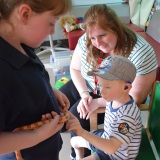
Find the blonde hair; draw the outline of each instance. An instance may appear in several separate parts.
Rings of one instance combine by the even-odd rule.
[[[101,5],[94,5],[89,8],[84,17],[84,24],[86,32],[87,38],[87,42],[86,42],[88,50],[87,58],[87,62],[91,62],[92,59],[95,66],[97,65],[97,59],[100,55],[100,51],[95,47],[92,45],[91,41],[88,37],[88,34],[89,30],[94,26],[92,25],[97,25],[101,27],[103,29],[107,31],[111,31],[115,34],[117,38],[117,42],[116,46],[114,50],[114,54],[117,55],[121,55],[127,57],[128,57],[133,49],[134,45],[136,44],[137,40],[136,34],[123,23],[116,14],[111,8],[104,4],[99,4]],[[104,58],[107,56],[104,53],[102,58]]]

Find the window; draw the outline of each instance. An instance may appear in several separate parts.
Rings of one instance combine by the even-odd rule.
[[[72,0],[73,4],[73,6],[80,5],[89,5],[98,4],[111,3],[117,3],[122,2],[120,3],[127,1],[125,0],[91,0],[93,1],[89,0]]]

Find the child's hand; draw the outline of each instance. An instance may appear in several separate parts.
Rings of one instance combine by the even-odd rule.
[[[47,139],[59,131],[63,127],[64,123],[60,123],[60,117],[56,112],[52,111],[53,112],[42,115],[42,117],[41,121],[40,121],[17,128],[14,130],[13,131],[16,136],[14,137],[17,137],[17,134],[21,139],[25,139],[23,143],[25,143],[24,147],[25,149],[25,144],[27,147],[31,147]],[[19,132],[20,131],[22,132]],[[23,150],[23,147],[22,148]]]
[[[62,110],[61,111],[60,118],[59,119],[59,123],[64,123],[68,121],[69,116],[68,109],[64,109]],[[54,118],[53,114],[54,115],[56,114],[52,111],[53,112],[42,115],[42,117],[41,121],[44,121],[49,120],[49,121]]]
[[[52,113],[54,116],[54,112],[52,111],[53,112],[42,115],[41,121],[49,120],[53,119]]]
[[[42,120],[49,120],[49,122],[47,123],[35,130],[35,132],[39,132],[35,134],[38,134],[42,139],[43,140],[44,140],[50,137],[59,131],[63,127],[64,123],[59,123],[60,116],[55,112],[53,110],[50,115],[50,113],[48,113],[44,115],[42,115]]]
[[[60,120],[59,118],[59,123],[63,123],[67,122],[69,117],[69,113],[67,109],[63,109],[62,111],[61,109]]]
[[[70,111],[69,114],[69,119],[66,125],[66,129],[69,131],[73,130],[77,135],[81,136],[82,135],[84,130],[81,126],[79,121]]]
[[[53,91],[56,98],[61,109],[67,108],[65,109],[69,110],[68,109],[70,105],[70,103],[68,99],[61,91],[57,90],[54,88],[53,87]]]

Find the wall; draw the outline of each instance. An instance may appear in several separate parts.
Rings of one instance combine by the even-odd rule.
[[[111,3],[113,4],[108,4],[108,6],[110,6],[113,10],[114,8],[115,12],[119,15],[123,22],[128,23],[130,22],[129,7],[128,3]],[[72,15],[75,15],[77,17],[83,17],[85,13],[90,6],[91,5],[77,5],[73,6],[73,7],[70,13],[68,14]],[[63,35],[63,31],[62,30],[59,26],[59,24],[57,21],[55,28],[55,32],[53,36],[53,39],[56,40],[60,39],[64,39]]]

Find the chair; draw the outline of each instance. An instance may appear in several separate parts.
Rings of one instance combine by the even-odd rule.
[[[154,143],[156,149],[158,153],[159,158],[160,156],[160,117],[160,83],[159,81],[155,81],[155,83],[154,83],[151,95],[150,103],[147,105],[148,104],[143,104],[139,105],[139,108],[143,110],[149,110],[149,116],[147,122],[147,128],[144,128],[143,126],[142,133],[142,139],[139,153],[136,159],[137,160],[143,160],[141,159],[150,160],[156,160],[153,150],[151,146],[150,141],[152,139]],[[105,108],[103,107],[102,109],[102,107],[100,108],[94,112],[90,118],[90,129],[93,130],[97,129],[98,128],[97,121],[97,117],[98,113],[103,113],[105,112]]]
[[[90,130],[97,130],[98,128],[98,126],[97,121],[98,123],[97,118],[99,113],[104,113],[105,111],[105,107],[100,107],[95,111],[94,111],[90,117]],[[149,111],[150,109],[150,108],[149,104],[141,104],[138,106],[141,111]]]
[[[159,30],[160,26],[160,21],[158,20],[160,16],[160,10],[156,10],[153,15],[151,19],[147,28],[146,32],[136,32],[145,39],[153,48],[155,52],[158,64],[158,68],[159,74],[157,76],[156,80],[159,80],[160,82],[160,28]]]
[[[160,119],[160,86],[160,82],[158,81],[157,80],[154,84],[150,102],[149,104],[149,108],[150,108],[148,121],[147,128],[143,128],[142,131],[142,139],[139,153],[137,158],[135,159],[137,160],[141,160],[143,159],[148,160],[152,160],[156,159],[155,155],[154,154],[153,150],[150,143],[150,140],[152,140],[154,144],[159,157],[158,158],[159,160],[160,158],[160,123],[159,125]]]

